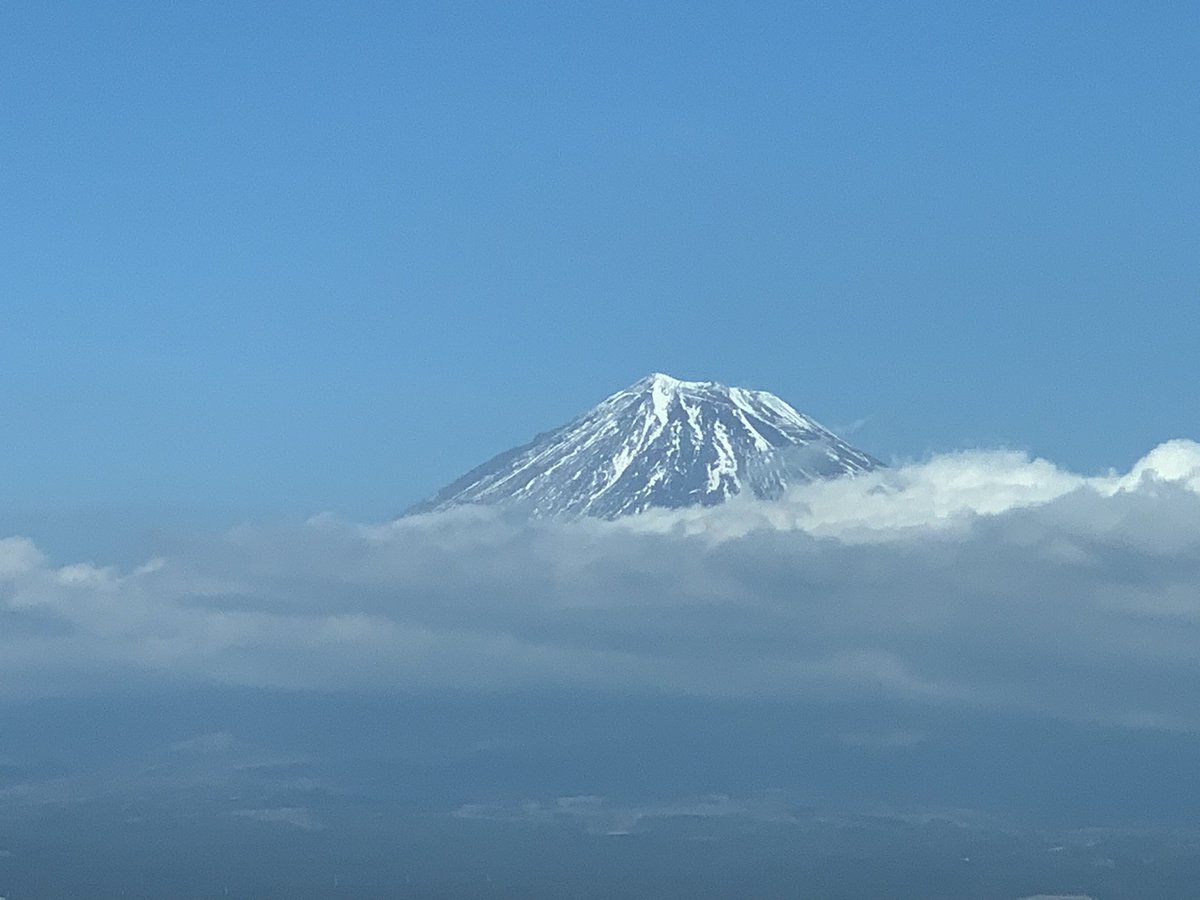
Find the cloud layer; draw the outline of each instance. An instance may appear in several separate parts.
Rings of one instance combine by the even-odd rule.
[[[1117,724],[1197,730],[1194,696],[1200,685],[1200,445],[1178,440],[1156,448],[1128,473],[1086,478],[1013,452],[947,454],[919,464],[798,488],[778,503],[733,502],[717,508],[656,512],[619,522],[521,522],[490,510],[470,508],[369,526],[320,517],[292,528],[244,528],[190,544],[185,552],[125,572],[88,563],[58,564],[20,536],[0,539],[0,682],[11,696],[37,696],[103,687],[198,683],[382,691],[588,689],[731,697],[828,699],[887,698],[1010,709]]]

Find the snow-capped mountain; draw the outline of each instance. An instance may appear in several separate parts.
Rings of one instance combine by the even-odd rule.
[[[653,374],[612,395],[577,419],[483,463],[408,512],[436,511],[463,504],[516,505],[532,516],[584,515],[610,519],[652,508],[716,504],[745,491],[760,499],[776,498],[790,485],[819,478],[860,473],[883,465],[770,393],[705,382],[682,381],[663,374]]]

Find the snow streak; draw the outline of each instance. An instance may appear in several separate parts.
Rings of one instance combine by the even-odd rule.
[[[852,446],[772,394],[706,382],[690,382],[655,373],[614,394],[577,419],[485,462],[409,512],[435,511],[466,504],[505,505],[519,508],[536,517],[581,515],[614,518],[655,508],[677,508],[696,505],[711,506],[743,493],[762,499],[776,499],[791,485],[828,477],[857,474],[880,467],[880,462]]]

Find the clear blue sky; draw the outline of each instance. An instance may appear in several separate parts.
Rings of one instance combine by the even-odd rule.
[[[851,439],[884,459],[978,444],[1022,447],[1083,471],[1125,466],[1160,440],[1200,433],[1200,7],[1193,3],[535,3],[78,3],[23,3],[0,6],[0,509],[47,513],[86,509],[187,507],[291,515],[327,510],[371,519],[393,514],[482,459],[557,423],[651,370],[770,389],[832,427],[865,420]]]

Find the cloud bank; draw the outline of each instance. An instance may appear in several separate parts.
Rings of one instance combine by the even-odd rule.
[[[478,692],[577,689],[747,698],[841,700],[895,698],[918,702],[1012,709],[1110,724],[1200,730],[1194,697],[1200,685],[1200,444],[1174,440],[1155,449],[1128,472],[1088,478],[1010,451],[953,454],[856,478],[803,486],[777,502],[732,502],[720,507],[647,514],[622,521],[525,522],[479,507],[367,526],[324,516],[293,527],[239,529],[192,543],[180,554],[125,571],[89,563],[59,564],[23,537],[0,538],[0,691],[11,697],[196,683],[330,690]]]

